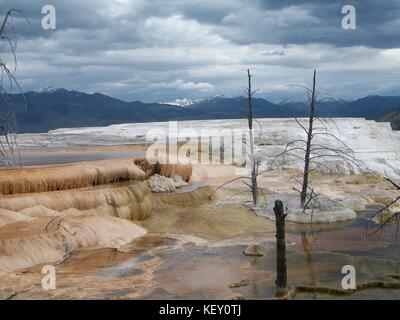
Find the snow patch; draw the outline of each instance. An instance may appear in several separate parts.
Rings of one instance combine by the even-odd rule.
[[[200,102],[204,100],[202,99],[196,99],[196,100],[188,98],[178,98],[174,100],[167,102],[161,102],[161,104],[165,104],[177,106],[182,107],[187,107]]]

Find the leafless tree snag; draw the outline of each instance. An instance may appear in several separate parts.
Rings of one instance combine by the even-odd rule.
[[[287,289],[287,278],[286,255],[285,228],[285,221],[286,215],[284,212],[283,204],[281,200],[276,200],[274,209],[276,226],[276,258],[277,276],[276,283],[277,291],[276,293],[278,297],[286,293]]]
[[[286,158],[292,157],[301,161],[304,163],[303,175],[303,179],[301,183],[300,198],[300,203],[302,208],[306,208],[311,203],[313,203],[317,196],[315,192],[309,187],[310,183],[309,179],[310,173],[320,167],[331,170],[327,162],[329,160],[341,160],[356,167],[360,167],[357,159],[355,158],[353,150],[344,143],[335,133],[331,128],[333,126],[339,129],[333,119],[321,118],[317,117],[316,113],[318,104],[327,98],[319,99],[316,87],[316,71],[314,69],[312,87],[298,86],[306,90],[308,97],[309,112],[308,121],[308,127],[304,126],[296,117],[294,121],[299,125],[306,135],[306,139],[296,139],[287,143],[283,151],[274,158],[271,164],[271,169],[278,158],[282,158],[282,163],[284,166]],[[332,140],[338,146],[328,146],[315,142],[314,138],[318,136],[324,136]],[[304,153],[304,156],[300,156],[299,153]]]
[[[0,101],[0,166],[12,167],[18,165],[20,161],[20,155],[17,143],[17,125],[15,113],[15,107],[10,95],[15,88],[19,93],[23,93],[15,76],[17,66],[16,49],[16,37],[14,39],[7,34],[7,26],[12,25],[13,13],[20,13],[20,11],[15,9],[9,9],[5,15],[0,27],[0,39],[2,43],[7,48],[13,59],[13,66],[11,69],[4,60],[4,56],[0,56],[0,68],[1,72],[0,87],[0,94],[2,101]],[[6,51],[4,55],[8,55]]]
[[[312,89],[311,94],[311,98],[309,101],[310,108],[309,121],[309,125],[307,133],[306,149],[305,154],[304,167],[303,178],[303,182],[300,199],[301,201],[301,206],[304,207],[306,201],[307,195],[310,162],[311,144],[313,136],[313,127],[315,114],[316,100],[315,85],[316,87],[316,70],[314,70]]]
[[[254,146],[253,120],[253,115],[252,96],[257,90],[252,91],[251,82],[251,75],[249,70],[247,70],[248,78],[248,88],[245,89],[245,93],[247,94],[248,100],[248,125],[249,129],[250,147],[251,174],[251,185],[250,187],[252,192],[253,204],[256,205],[258,201],[257,173],[258,169],[258,165],[256,161]]]
[[[251,81],[252,74],[251,76],[250,70],[247,70],[248,83],[248,87],[244,89],[247,96],[248,104],[248,111],[247,118],[248,120],[250,152],[249,154],[246,150],[246,155],[249,159],[251,164],[251,176],[240,176],[220,185],[209,195],[210,200],[212,197],[218,190],[227,185],[240,179],[244,184],[250,188],[252,195],[252,201],[247,201],[243,203],[250,202],[255,206],[259,203],[259,197],[260,193],[265,196],[264,191],[258,186],[257,181],[258,176],[267,171],[258,172],[259,164],[256,158],[255,153],[254,131],[253,126],[253,122],[257,122],[262,130],[261,124],[254,119],[253,118],[253,107],[252,98],[254,94],[259,90],[257,89],[253,91]],[[246,139],[242,139],[242,141],[247,147],[248,145]]]

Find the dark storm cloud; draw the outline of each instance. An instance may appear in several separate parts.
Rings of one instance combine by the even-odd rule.
[[[331,93],[341,97],[383,92],[387,94],[400,89],[395,85],[397,77],[396,69],[400,66],[400,36],[400,1],[351,0],[347,1],[275,0],[262,1],[216,0],[77,0],[64,1],[58,0],[33,1],[26,0],[0,0],[0,8],[3,13],[10,7],[21,9],[31,24],[26,23],[22,16],[15,15],[13,26],[18,36],[19,79],[25,90],[46,86],[57,86],[87,91],[99,91],[130,100],[164,100],[185,96],[194,97],[223,93],[230,95],[240,94],[243,83],[242,75],[248,67],[254,68],[264,96],[283,97],[289,94],[285,86],[290,78],[291,83],[306,83],[311,69],[318,68],[328,82],[326,86]],[[46,31],[41,28],[41,7],[47,4],[55,5],[57,12],[57,31]],[[357,30],[342,30],[341,25],[341,7],[346,4],[354,5],[357,13]],[[378,79],[380,86],[374,85]]]
[[[347,46],[356,45],[363,45],[372,47],[385,48],[396,47],[400,45],[400,40],[395,25],[399,26],[400,10],[400,1],[394,0],[377,1],[373,0],[354,0],[350,1],[331,1],[327,4],[321,5],[310,4],[310,14],[320,19],[328,26],[336,24],[336,32],[323,27],[323,31],[320,35],[321,42],[330,42],[337,45]],[[339,13],[341,16],[341,8],[347,4],[351,4],[356,8],[357,18],[357,30],[354,32],[349,32],[341,28],[340,21],[336,18]]]
[[[189,19],[194,19],[200,22],[214,26],[221,35],[230,40],[242,44],[258,42],[285,44],[324,43],[340,46],[362,45],[371,47],[388,48],[400,46],[400,38],[398,34],[400,23],[400,1],[396,0],[377,1],[371,0],[336,1],[288,0],[257,0],[244,2],[232,1],[165,1],[161,0],[137,1],[129,1],[135,5],[127,5],[125,11],[113,16],[111,2],[101,1],[52,1],[57,9],[58,29],[78,29],[88,33],[101,30],[110,37],[109,42],[123,45],[130,41],[129,45],[140,44],[140,35],[137,34],[138,26],[150,17],[166,17],[179,14]],[[52,34],[40,29],[41,17],[41,7],[48,1],[37,1],[15,0],[12,6],[16,8],[23,8],[23,12],[31,21],[30,27],[23,27],[23,19],[17,17],[17,28],[21,34],[27,37],[48,37]],[[342,30],[341,25],[342,14],[341,9],[346,3],[355,6],[357,14],[357,31]],[[6,4],[2,4],[1,8],[6,8]]]
[[[322,0],[318,1],[304,0],[297,1],[287,0],[270,0],[262,1],[256,1],[253,11],[248,9],[242,16],[238,14],[229,25],[233,28],[227,32],[231,38],[239,43],[250,43],[256,41],[271,43],[294,43],[298,44],[311,43],[326,43],[339,46],[346,46],[361,45],[380,48],[388,48],[400,46],[400,39],[398,32],[400,13],[400,1],[394,0],[377,1],[373,0],[329,1]],[[343,5],[354,5],[357,15],[357,30],[351,32],[341,28],[341,21],[343,16],[341,12]],[[296,18],[296,11],[298,16],[304,15],[302,19]]]

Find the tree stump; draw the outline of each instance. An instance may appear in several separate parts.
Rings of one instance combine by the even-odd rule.
[[[276,221],[276,253],[277,275],[276,284],[277,290],[276,294],[278,297],[287,294],[287,278],[286,255],[285,230],[285,216],[282,201],[276,199],[274,209]]]

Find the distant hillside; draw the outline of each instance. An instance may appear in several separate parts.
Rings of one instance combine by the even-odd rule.
[[[184,108],[180,106],[156,103],[144,103],[139,101],[127,102],[99,93],[90,94],[62,89],[47,91],[25,93],[25,99],[28,107],[24,108],[24,97],[20,94],[16,94],[11,97],[16,106],[16,112],[19,132],[46,132],[53,129],[69,127],[98,126],[105,126],[113,124],[132,122],[148,122],[178,120],[217,119],[226,118],[243,118],[247,112],[245,98],[212,98],[197,104]],[[254,103],[255,115],[259,117],[283,117],[301,115],[297,112],[291,112],[290,108],[282,108],[263,99],[255,99]],[[0,101],[0,108],[3,106]]]
[[[400,108],[397,109],[379,118],[378,121],[390,122],[393,130],[400,130]]]
[[[174,117],[179,117],[181,108],[174,106],[159,104],[147,104],[140,102],[132,102],[130,103],[98,93],[90,94],[62,89],[53,91],[40,93],[36,92],[29,92],[24,95],[28,106],[24,109],[24,101],[22,95],[13,95],[12,99],[16,105],[16,110],[19,132],[46,132],[49,130],[64,127],[99,126],[104,126],[117,123],[132,122],[162,121]]]
[[[228,98],[223,96],[198,100],[184,107],[162,103],[144,103],[139,101],[127,102],[99,93],[90,94],[62,89],[54,89],[40,92],[29,92],[24,95],[28,106],[25,108],[22,94],[16,94],[11,96],[16,106],[16,112],[19,132],[46,132],[55,128],[94,126],[106,126],[112,124],[135,122],[152,122],[157,121],[244,118],[247,114],[247,101],[245,97]],[[369,96],[353,101],[347,101],[341,100],[333,102],[326,102],[319,105],[317,115],[333,117],[362,117],[387,121],[396,115],[387,115],[400,105],[400,97]],[[255,98],[253,102],[255,117],[263,117],[278,118],[283,117],[306,116],[308,111],[307,103],[295,101],[287,101],[277,104],[261,98]],[[0,108],[5,108],[1,101]]]
[[[400,106],[400,96],[368,96],[353,101],[337,100],[324,102],[318,105],[317,111],[320,116],[341,117],[364,117],[368,119],[378,119],[382,116],[392,111],[396,108]],[[304,102],[289,102],[282,102],[281,105],[296,107],[300,109],[306,109],[308,105]]]
[[[201,101],[190,106],[190,110],[200,110],[208,115],[207,119],[235,118],[241,118],[247,115],[247,98],[243,97],[228,98],[226,97],[216,97]],[[302,116],[306,114],[307,107],[301,109],[291,106],[285,106],[277,105],[267,100],[260,98],[253,98],[253,111],[256,117],[285,117]]]

